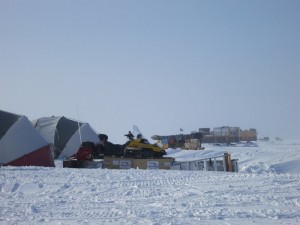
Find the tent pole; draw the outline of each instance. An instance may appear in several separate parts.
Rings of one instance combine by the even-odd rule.
[[[77,112],[78,124],[79,134],[80,140],[80,144],[82,144],[82,140],[80,127],[79,116],[77,104],[76,105]]]

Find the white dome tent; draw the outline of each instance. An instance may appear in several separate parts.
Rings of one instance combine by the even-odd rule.
[[[38,166],[55,167],[54,163],[52,151],[48,142],[35,130],[30,122],[26,116],[19,115],[4,111],[0,110],[0,165],[23,166]]]
[[[97,134],[91,126],[87,123],[81,122],[61,116],[59,117],[51,116],[53,117],[44,117],[36,120],[32,122],[37,131],[50,143],[53,144],[54,148],[55,159],[63,159],[71,156],[76,154],[82,142],[90,141],[91,142],[98,143],[99,139]]]

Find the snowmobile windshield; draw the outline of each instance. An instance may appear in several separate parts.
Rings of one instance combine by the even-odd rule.
[[[144,141],[144,143],[149,143],[150,145],[150,143],[140,131],[138,127],[135,125],[133,125],[133,133],[136,138],[139,134],[139,137],[141,134],[141,139],[145,140]]]

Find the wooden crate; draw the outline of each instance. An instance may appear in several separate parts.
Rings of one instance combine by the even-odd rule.
[[[171,164],[174,162],[174,158],[145,159],[141,159],[123,158],[118,158],[106,156],[104,158],[104,168],[113,169],[128,169],[132,168],[139,169],[165,169],[169,170],[171,168]]]

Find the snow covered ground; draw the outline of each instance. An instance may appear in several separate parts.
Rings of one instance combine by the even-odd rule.
[[[29,167],[0,167],[0,224],[124,224],[185,224],[300,224],[300,142],[286,141],[258,143],[259,147],[244,147],[240,145],[227,147],[215,146],[208,146],[202,151],[192,151],[168,150],[168,154],[180,161],[201,158],[211,157],[230,151],[232,158],[239,159],[239,173],[191,171],[151,170],[137,170],[79,169],[63,168],[58,160],[56,168]]]

